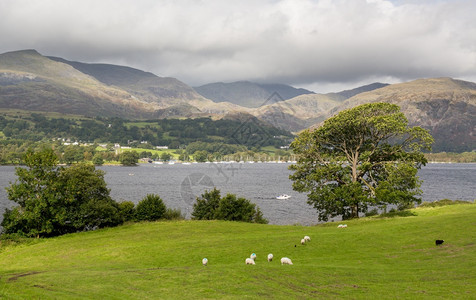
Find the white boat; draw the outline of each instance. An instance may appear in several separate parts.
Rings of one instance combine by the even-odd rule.
[[[282,194],[282,195],[276,197],[276,199],[281,200],[286,200],[292,197],[286,194]]]

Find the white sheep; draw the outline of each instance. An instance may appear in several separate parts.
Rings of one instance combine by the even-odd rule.
[[[207,258],[203,258],[202,261],[203,266],[207,266],[208,260]]]
[[[252,253],[250,256],[251,259],[255,260],[257,256],[256,255],[255,253]]]
[[[290,258],[284,257],[282,258],[281,259],[281,263],[282,265],[286,264],[289,265],[293,265],[293,264]]]
[[[310,237],[308,236],[304,236],[304,240],[307,242],[311,241]]]
[[[273,254],[269,253],[271,254],[268,254],[267,258],[268,262],[271,262],[273,258]]]
[[[255,265],[255,261],[251,258],[246,258],[245,260],[245,264],[248,265]]]
[[[301,245],[303,245],[307,242],[306,241],[305,239],[301,239]]]

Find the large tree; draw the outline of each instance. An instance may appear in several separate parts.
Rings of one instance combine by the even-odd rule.
[[[327,120],[317,129],[304,131],[291,143],[291,147],[298,156],[297,164],[291,165],[290,169],[295,171],[290,177],[293,182],[293,188],[297,191],[307,193],[308,203],[318,210],[319,220],[327,221],[331,217],[342,216],[343,219],[354,218],[367,211],[369,207],[382,206],[389,204],[405,207],[421,201],[418,197],[421,193],[417,170],[427,163],[421,150],[430,150],[433,139],[427,130],[417,127],[409,127],[407,120],[397,105],[385,103],[373,103],[362,105],[346,110]]]
[[[57,165],[58,158],[50,148],[36,153],[29,151],[24,158],[25,168],[16,168],[17,181],[7,188],[8,198],[20,205],[10,210],[6,210],[2,223],[3,233],[17,233],[29,236],[50,236],[120,224],[123,220],[120,216],[118,204],[109,196],[109,191],[104,180],[104,172],[95,169],[93,165],[80,164],[65,168]]]

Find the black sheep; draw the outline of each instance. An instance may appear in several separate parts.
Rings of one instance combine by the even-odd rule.
[[[435,242],[436,246],[442,245],[444,241],[445,240],[436,240]]]

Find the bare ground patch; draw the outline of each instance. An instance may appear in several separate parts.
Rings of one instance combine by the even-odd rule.
[[[35,271],[31,271],[29,272],[13,274],[11,277],[9,277],[7,281],[10,282],[16,281],[17,280],[22,277],[30,276],[42,273],[44,273],[45,272]]]

